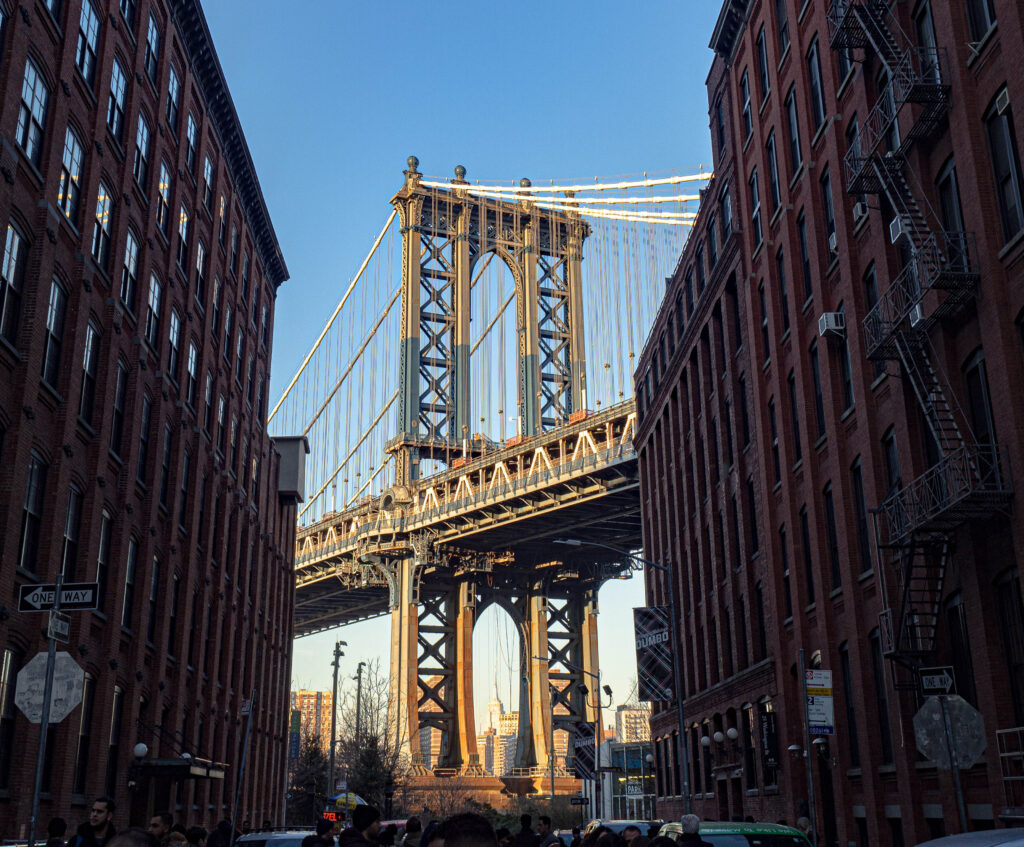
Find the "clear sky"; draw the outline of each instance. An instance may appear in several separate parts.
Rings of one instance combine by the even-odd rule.
[[[466,165],[469,179],[565,179],[711,167],[705,80],[712,56],[707,46],[720,3],[697,0],[642,0],[630,4],[605,0],[373,2],[330,0],[205,0],[204,8],[291,276],[277,296],[271,400],[275,402],[330,314],[389,213],[388,199],[400,186],[407,155],[417,155],[426,174],[450,175],[456,163]],[[347,685],[358,661],[378,657],[388,663],[389,622],[387,618],[296,641],[292,686],[329,689],[331,652],[336,637],[349,642],[341,673]],[[607,584],[600,596],[599,633],[603,674],[621,702],[636,674],[632,643],[632,607],[644,603],[641,579]],[[504,659],[505,625],[491,613],[477,627],[476,715],[485,715],[497,671],[501,697],[509,707],[510,668]]]

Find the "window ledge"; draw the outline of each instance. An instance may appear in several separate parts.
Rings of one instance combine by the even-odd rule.
[[[858,65],[855,63],[851,63],[851,67],[848,71],[838,87],[836,95],[837,102],[842,99],[856,73]]]
[[[784,618],[782,622],[784,626],[791,626],[793,622],[793,617],[794,616],[790,615],[788,617]]]
[[[843,586],[838,586],[831,591],[829,595],[829,599],[834,599],[842,595],[843,591]]]
[[[791,473],[795,473],[799,471],[802,467],[803,463],[803,460],[801,456],[791,467]]]
[[[1000,262],[1005,258],[1023,243],[1024,243],[1024,229],[1022,229],[1006,243],[1004,247],[997,253],[997,258]]]
[[[742,151],[745,155],[753,139],[753,132],[751,131],[747,136],[745,140],[743,146]]]
[[[788,186],[791,193],[795,186],[800,180],[804,173],[805,169],[805,165],[802,160],[791,178]]]
[[[774,483],[772,491],[775,493],[782,489],[782,482],[783,481],[779,480]]]
[[[808,614],[816,610],[816,601],[808,604],[805,608],[805,613]]]
[[[759,254],[764,246],[764,239],[763,236],[756,246],[752,254],[751,259],[752,261],[756,259]]]
[[[827,432],[819,437],[816,441],[814,445],[815,450],[821,450],[819,449],[827,443],[828,437]]]
[[[873,390],[877,388],[882,382],[886,380],[888,376],[888,370],[883,370],[873,381],[870,386],[870,389]]]
[[[786,207],[785,205],[780,202],[779,206],[774,212],[771,217],[769,221],[769,229],[773,229],[776,223],[782,214]]]
[[[840,421],[844,422],[855,413],[856,406],[853,404],[844,411],[840,417]]]
[[[806,298],[801,308],[801,313],[806,313],[810,308],[813,304],[813,294]]]
[[[828,277],[832,275],[832,274],[838,266],[839,262],[839,258],[838,254],[832,255],[832,257],[827,267],[825,272],[825,276]]]
[[[790,39],[778,63],[777,68],[777,73],[781,74],[782,68],[789,56],[791,52],[792,43],[792,39]]]
[[[862,583],[873,577],[875,572],[873,568],[862,572],[858,577],[858,582]]]
[[[826,128],[829,126],[830,122],[828,118],[825,118],[815,132],[812,138],[811,145],[812,149],[816,147],[823,136],[824,136]]]
[[[974,42],[975,46],[972,50],[970,47],[971,53],[966,63],[968,68],[972,67],[974,64],[980,60],[982,53],[992,40],[998,29],[998,21],[995,21],[978,41]]]
[[[880,775],[896,775],[896,764],[884,764],[877,767],[877,773]]]
[[[862,769],[858,767],[859,768],[852,768],[846,771],[846,776],[849,778],[862,778]]]
[[[759,107],[758,113],[759,117],[763,116],[765,110],[769,101],[771,93],[771,89],[769,89],[765,94],[763,98]]]

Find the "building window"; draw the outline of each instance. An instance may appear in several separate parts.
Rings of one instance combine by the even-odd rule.
[[[44,352],[42,372],[42,380],[56,390],[58,386],[58,378],[60,374],[61,354],[67,299],[67,295],[62,285],[55,278],[51,283],[46,325],[46,338]]]
[[[73,582],[76,575],[79,547],[83,498],[82,491],[74,484],[70,484],[62,542],[61,571],[66,582]]]
[[[836,522],[834,499],[832,486],[829,482],[825,487],[823,499],[825,515],[825,524],[831,574],[832,590],[836,590],[842,586],[842,576],[838,534]]]
[[[190,112],[187,118],[186,141],[186,164],[189,172],[194,174],[197,156],[198,140],[198,128],[193,114]]]
[[[158,347],[161,301],[161,286],[154,273],[151,277],[147,309],[145,332],[145,337],[150,346],[156,351]]]
[[[830,262],[836,258],[838,245],[837,241],[832,189],[829,169],[827,165],[820,179],[822,199],[827,252]]]
[[[211,209],[213,191],[214,169],[213,162],[209,154],[207,154],[204,161],[203,180],[203,204],[207,211]]]
[[[168,364],[167,369],[170,377],[176,384],[178,381],[180,362],[181,326],[181,321],[176,310],[172,309],[170,316],[169,329]]]
[[[154,86],[157,84],[159,55],[160,51],[160,34],[157,22],[155,16],[151,13],[149,17],[145,50],[144,65],[147,74]]]
[[[105,780],[104,784],[106,796],[115,797],[118,784],[117,776],[118,771],[121,731],[123,714],[124,692],[119,686],[114,686],[111,714],[111,720],[108,743]]]
[[[134,33],[137,9],[137,0],[120,0],[120,11],[129,31]],[[107,791],[108,795],[113,796],[114,791]]]
[[[738,392],[740,399],[741,426],[743,441],[743,447],[746,448],[750,442],[750,425],[749,410],[745,387],[745,379],[742,375],[738,382]]]
[[[123,131],[125,114],[124,108],[127,85],[127,78],[120,61],[115,57],[112,65],[107,114],[107,127],[115,139],[120,140]]]
[[[152,402],[149,397],[144,396],[142,403],[137,470],[137,480],[141,483],[145,484],[145,476],[148,457],[149,435]]]
[[[106,268],[110,247],[112,223],[113,198],[106,184],[101,181],[98,188],[92,244],[92,257],[101,268]]]
[[[762,237],[760,203],[757,168],[755,167],[752,171],[749,181],[752,211],[751,217],[752,223],[752,233],[755,249],[761,245]]]
[[[809,352],[814,393],[816,428],[816,434],[819,439],[825,435],[825,415],[822,389],[820,365],[817,347],[817,342],[813,342]]]
[[[724,119],[722,96],[720,94],[715,101],[714,109],[716,136],[719,158],[725,153],[726,143]]]
[[[875,628],[869,638],[876,706],[877,720],[877,736],[881,750],[881,758],[882,764],[891,764],[893,760],[893,744],[890,725],[888,696],[886,675],[879,631]]]
[[[760,661],[767,657],[767,633],[763,586],[761,582],[757,582],[754,587],[755,617],[756,626],[754,647],[755,661]]]
[[[49,94],[41,73],[33,60],[29,57],[26,62],[16,133],[16,141],[32,164],[39,166],[44,129],[46,122]]]
[[[97,600],[97,609],[101,614],[104,610],[108,583],[110,564],[110,548],[113,519],[111,513],[105,508],[102,512],[101,518],[96,566]]]
[[[980,350],[968,361],[964,375],[971,426],[974,438],[978,444],[992,446],[997,442],[987,378],[984,352]],[[984,469],[988,470],[995,460],[993,455],[985,455],[980,458]]]
[[[136,296],[138,276],[138,268],[139,246],[133,232],[128,230],[126,237],[120,292],[121,301],[133,315],[136,309]]]
[[[230,362],[230,352],[232,333],[232,308],[230,303],[225,305],[224,318],[224,323],[223,328],[224,334],[222,351],[225,362]]]
[[[991,28],[995,26],[996,18],[993,0],[966,0],[965,4],[970,31],[972,39],[976,42],[982,41]]]
[[[169,71],[168,90],[168,94],[166,106],[166,115],[167,121],[172,130],[177,133],[180,105],[181,91],[180,82],[175,68],[172,66]]]
[[[732,221],[731,200],[728,182],[724,186],[719,196],[721,215],[722,237],[723,243],[728,240],[732,233]],[[266,307],[264,307],[264,317],[266,314]]]
[[[82,144],[74,130],[68,125],[66,132],[62,158],[62,165],[59,178],[57,206],[72,224],[76,223],[80,198],[82,170],[84,155]]]
[[[217,448],[219,453],[223,456],[226,443],[226,439],[225,400],[222,394],[218,396],[217,419],[218,432],[217,435]]]
[[[161,469],[158,492],[159,498],[159,503],[166,508],[168,501],[169,486],[171,467],[170,469],[173,440],[173,430],[171,424],[167,423],[165,427],[162,453],[161,454]]]
[[[230,254],[230,268],[233,275],[237,275],[238,269],[238,258],[239,238],[238,229],[233,223],[231,229]]]
[[[14,701],[16,690],[16,679],[20,663],[20,655],[13,648],[9,647],[4,650],[0,670],[0,790],[9,790],[15,740],[15,732],[17,709]]]
[[[901,470],[895,431],[891,426],[884,435],[882,441],[887,487],[886,497],[902,488]]]
[[[1017,569],[1013,569],[998,581],[995,593],[1000,632],[1003,640],[1003,654],[1005,658],[1014,718],[1017,726],[1024,725],[1024,607],[1021,600],[1021,588]]]
[[[775,485],[781,484],[781,463],[779,449],[779,443],[777,421],[774,397],[768,399],[768,409],[770,428],[771,448],[774,478]]]
[[[137,540],[133,537],[129,537],[126,563],[121,624],[123,628],[131,630],[134,607],[134,600],[135,578],[137,559]]]
[[[848,642],[844,642],[839,648],[840,665],[846,721],[846,733],[849,749],[849,763],[851,768],[859,768],[861,764],[858,735],[851,662]]]
[[[191,467],[191,455],[187,449],[183,451],[180,492],[180,498],[178,520],[179,526],[183,529],[187,529],[188,505],[188,493],[190,481]]]
[[[92,88],[95,78],[96,63],[100,24],[100,20],[92,0],[84,0],[81,11],[75,63],[87,84]]]
[[[261,319],[261,345],[263,349],[267,348],[269,336],[269,307],[265,304],[262,308]],[[726,200],[728,200],[728,194],[726,193]],[[730,229],[731,227],[731,215],[730,217]]]
[[[766,42],[766,36],[764,26],[762,26],[759,32],[756,43],[757,47],[759,79],[759,91],[762,103],[768,96],[770,92],[770,83]]]
[[[862,466],[859,456],[851,466],[851,485],[854,502],[857,533],[858,549],[862,574],[872,570],[872,559],[868,521],[868,515],[864,488]]]
[[[984,116],[993,168],[997,199],[1003,231],[1004,242],[1008,242],[1024,228],[1024,217],[1022,193],[1022,176],[1011,108],[1007,91],[1004,87]]]
[[[23,288],[27,257],[27,246],[20,232],[13,224],[9,222],[0,276],[0,336],[12,344],[16,343],[20,315],[21,295]]]
[[[763,358],[765,362],[771,360],[771,347],[769,322],[764,281],[759,282],[758,291],[758,296],[760,312],[761,337],[763,350]]]
[[[756,500],[754,479],[752,475],[747,477],[746,485],[746,493],[749,531],[750,551],[751,558],[759,552],[759,537],[757,521]]]
[[[95,405],[96,385],[99,364],[100,346],[100,332],[91,321],[87,326],[83,353],[79,416],[86,424],[92,425]]]
[[[815,36],[806,55],[808,71],[809,87],[809,93],[811,104],[811,112],[814,133],[818,131],[824,122],[826,115],[824,93],[818,40]]]
[[[19,547],[18,568],[34,574],[36,570],[45,495],[46,479],[48,467],[40,454],[33,450],[30,455],[23,508],[23,514]]]
[[[790,45],[790,39],[788,21],[788,17],[786,7],[786,0],[775,0],[776,25],[777,31],[779,53],[780,57],[784,56]]]
[[[195,298],[201,308],[205,310],[205,283],[207,272],[207,255],[205,246],[201,239],[197,242],[196,261],[196,281]]]
[[[222,193],[219,197],[218,213],[219,229],[218,239],[221,246],[223,247],[225,243],[226,231],[226,205],[224,196]]]
[[[785,101],[785,106],[788,132],[790,176],[794,176],[802,165],[802,154],[799,130],[795,86],[791,86]]]
[[[136,140],[136,145],[133,164],[133,176],[140,189],[145,193],[148,176],[150,133],[149,125],[144,116],[140,113],[138,121]]]
[[[816,596],[813,563],[813,553],[811,546],[808,511],[805,504],[799,511],[802,553],[804,563],[806,592],[807,605],[815,604]]]
[[[85,794],[87,776],[91,775],[95,763],[90,761],[89,754],[95,691],[95,679],[90,675],[86,673],[83,686],[77,747],[72,779],[72,794]]]
[[[250,352],[248,358],[246,389],[246,400],[249,407],[251,408],[253,400],[255,377],[255,358],[254,353]]]
[[[795,372],[791,370],[787,378],[788,393],[790,402],[791,422],[793,437],[794,459],[794,464],[802,460],[802,447],[800,431],[800,406],[795,377]]]
[[[147,643],[151,644],[155,644],[156,627],[158,613],[159,597],[159,581],[160,565],[158,557],[154,555],[152,565],[148,606],[146,637]]]
[[[776,255],[776,268],[780,299],[780,308],[784,333],[788,332],[790,328],[790,319],[788,309],[788,290],[786,280],[785,262],[783,250],[781,248]]]
[[[709,272],[715,268],[718,260],[718,250],[716,230],[716,216],[712,213],[708,216],[707,233],[708,256],[709,266]]]
[[[125,415],[125,406],[128,376],[128,368],[123,362],[119,361],[117,367],[117,371],[111,421],[110,449],[116,456],[121,454]]]
[[[194,341],[190,341],[187,363],[187,381],[186,400],[189,406],[194,409],[196,400],[198,377],[198,351]]]
[[[790,577],[790,569],[786,527],[783,523],[779,530],[779,538],[783,593],[785,619],[789,619],[793,616],[792,605],[792,599]]]
[[[167,163],[162,160],[160,166],[160,173],[159,177],[156,216],[157,225],[163,235],[167,237],[169,220],[169,207],[172,177]]]
[[[238,445],[238,420],[236,415],[232,415],[230,429],[230,464],[232,473],[235,473],[237,469]]]
[[[742,107],[742,114],[744,130],[744,137],[749,138],[752,133],[752,116],[748,70],[744,68],[740,83],[740,87]]]
[[[957,693],[973,705],[977,705],[969,627],[962,594],[956,591],[945,603],[945,613],[951,658]]]
[[[207,371],[205,387],[205,397],[204,420],[203,429],[209,435],[211,422],[213,395],[213,374]]]
[[[703,292],[706,285],[706,281],[704,255],[704,245],[701,241],[697,246],[695,252],[695,267],[698,290],[698,295]],[[663,373],[663,369],[659,370]]]
[[[781,204],[781,198],[776,148],[775,134],[774,129],[770,132],[766,147],[769,176],[769,182],[771,209],[773,214],[776,212]]]

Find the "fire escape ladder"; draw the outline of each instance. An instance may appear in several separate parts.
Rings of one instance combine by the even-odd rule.
[[[919,666],[925,658],[934,652],[937,638],[945,574],[951,545],[947,539],[900,548],[895,557],[899,570],[902,593],[900,612],[896,628],[893,658],[911,667]]]
[[[909,40],[896,21],[892,19],[892,25],[902,38],[896,38],[888,20],[891,16],[887,3],[882,0],[861,0],[853,3],[851,11],[863,31],[867,42],[865,49],[870,48],[879,58],[886,67],[891,77],[904,58]]]

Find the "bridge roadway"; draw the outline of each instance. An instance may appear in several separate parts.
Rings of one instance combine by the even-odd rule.
[[[636,453],[633,444],[636,419],[634,401],[628,400],[534,436],[492,445],[476,439],[468,453],[441,473],[387,490],[344,511],[329,513],[312,525],[300,527],[297,535],[295,636],[299,637],[388,613],[397,590],[389,563],[424,554],[434,566],[423,575],[453,576],[479,571],[495,581],[503,570],[539,569],[556,561],[565,568],[574,558],[601,566],[597,579],[622,574],[628,563],[600,548],[560,547],[551,543],[554,538],[579,537],[630,549],[641,545]],[[573,568],[568,567],[561,578],[572,578]]]

